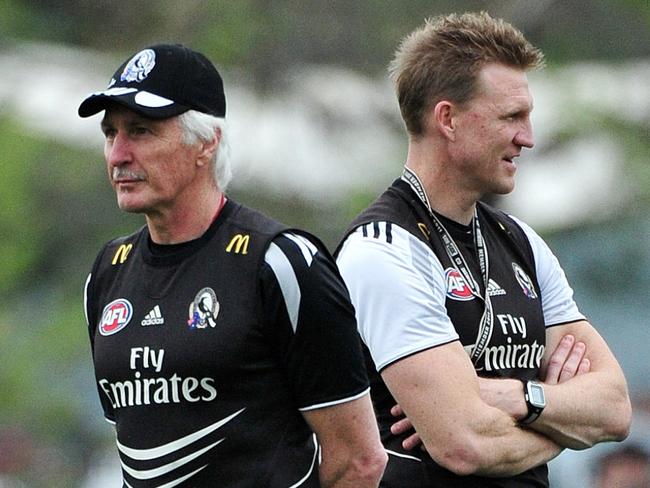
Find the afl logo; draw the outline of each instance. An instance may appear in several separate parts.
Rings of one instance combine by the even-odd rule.
[[[474,296],[464,277],[462,275],[456,268],[448,268],[445,270],[446,290],[446,296],[451,299],[462,301],[468,301],[474,299]]]
[[[104,309],[102,313],[102,318],[99,327],[100,334],[104,336],[108,336],[116,333],[125,328],[132,318],[132,305],[128,300],[120,298],[109,303]]]
[[[535,290],[534,284],[530,278],[518,264],[513,262],[512,267],[516,278],[525,296],[530,299],[536,299],[538,295]]]

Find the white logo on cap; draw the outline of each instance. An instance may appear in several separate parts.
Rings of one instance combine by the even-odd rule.
[[[137,88],[123,87],[116,87],[112,88],[108,88],[107,90],[95,92],[90,95],[93,96],[100,95],[111,96],[119,96],[124,95],[130,93],[137,92]]]
[[[147,77],[155,65],[155,52],[151,49],[145,49],[134,56],[127,64],[119,80],[129,82],[134,81],[141,82]]]
[[[141,106],[153,108],[157,108],[166,106],[170,105],[174,103],[173,101],[145,91],[141,91],[136,94],[134,99],[137,104]]]

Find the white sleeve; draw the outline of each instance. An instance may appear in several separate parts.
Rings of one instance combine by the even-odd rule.
[[[540,288],[544,318],[546,327],[585,319],[584,315],[580,312],[573,298],[573,291],[557,258],[539,235],[529,226],[515,217],[511,216],[524,231],[529,241],[534,254],[537,277]]]
[[[447,314],[445,306],[445,279],[442,267],[435,255],[427,246],[401,227],[385,222],[367,224],[375,229],[365,233],[361,226],[347,238],[340,252],[337,262],[355,307],[359,332],[370,352],[378,370],[404,357],[429,348],[454,341],[459,337]]]

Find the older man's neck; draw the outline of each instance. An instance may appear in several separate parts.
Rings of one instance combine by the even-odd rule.
[[[222,192],[216,191],[203,196],[197,196],[191,204],[182,205],[178,204],[171,208],[154,213],[146,214],[147,225],[151,238],[155,243],[168,245],[186,242],[199,238],[204,234],[213,222],[225,199]]]

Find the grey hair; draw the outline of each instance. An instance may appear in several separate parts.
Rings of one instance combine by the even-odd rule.
[[[212,162],[213,170],[217,185],[220,190],[225,192],[228,185],[232,177],[232,171],[230,157],[230,147],[226,121],[225,118],[220,118],[194,110],[190,110],[178,116],[183,133],[183,142],[188,145],[193,145],[200,141],[205,142],[211,141],[216,131],[219,130],[221,134],[217,150],[215,151]]]

